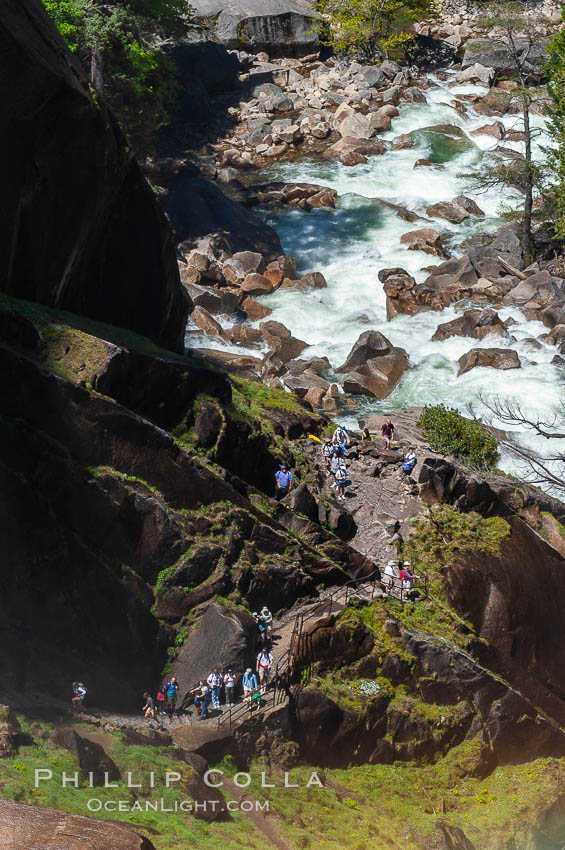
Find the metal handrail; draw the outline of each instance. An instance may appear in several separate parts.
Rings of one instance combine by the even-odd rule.
[[[370,574],[352,579],[339,587],[307,612],[298,614],[295,618],[288,649],[280,656],[275,667],[272,690],[265,693],[264,698],[267,704],[272,700],[273,706],[282,702],[286,695],[281,699],[282,690],[280,684],[283,677],[289,674],[294,658],[301,658],[303,654],[304,639],[303,628],[305,622],[314,618],[329,605],[328,615],[332,613],[334,599],[345,591],[344,601],[346,605],[349,598],[360,585],[370,583],[372,587],[371,594],[371,602],[374,597],[377,583],[383,585],[380,570],[377,568]],[[218,717],[218,728],[227,723],[231,732],[239,718],[252,713],[252,704],[249,698],[234,708],[230,706],[228,712]],[[396,577],[389,577],[389,586],[398,587],[401,602],[405,601],[405,597],[408,592],[403,585],[404,580]],[[421,577],[410,579],[411,590],[417,587],[423,588],[423,596],[427,597],[428,580],[425,574]],[[290,686],[290,675],[288,683]]]
[[[371,573],[365,576],[355,578],[338,587],[335,591],[315,606],[308,612],[302,615],[303,621],[311,619],[323,608],[327,605],[329,600],[330,609],[328,613],[332,614],[333,602],[335,597],[341,595],[345,587],[345,602],[347,602],[351,591],[355,589],[361,584],[371,583],[373,587],[370,599],[374,599],[375,586],[377,582],[381,580],[381,571],[377,568]]]
[[[266,691],[264,697],[268,705],[270,696],[274,705],[278,704],[282,701],[280,697],[281,690],[280,683],[283,677],[289,671],[294,654],[294,647],[296,642],[300,643],[302,628],[302,617],[299,615],[295,618],[288,648],[278,660],[275,666],[274,676],[272,682],[274,686],[270,692]],[[252,704],[250,700],[244,700],[241,704],[234,708],[230,706],[226,717],[226,712],[218,718],[218,728],[228,722],[230,733],[234,725],[234,720],[238,722],[238,718],[251,712],[252,708]]]

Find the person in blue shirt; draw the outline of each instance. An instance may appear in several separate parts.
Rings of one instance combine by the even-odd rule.
[[[171,716],[174,712],[176,707],[177,693],[179,689],[179,685],[175,676],[173,676],[169,682],[165,686],[165,690],[167,701],[167,707],[168,711]]]
[[[242,683],[244,694],[244,698],[249,698],[253,692],[258,689],[257,675],[252,671],[252,668],[247,668],[243,676]]]
[[[282,464],[281,468],[275,475],[275,481],[276,485],[275,490],[275,498],[277,501],[283,498],[292,488],[292,473],[287,468],[286,464]]]

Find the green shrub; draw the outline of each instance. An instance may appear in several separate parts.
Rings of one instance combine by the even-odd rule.
[[[450,409],[442,405],[425,406],[418,423],[433,450],[446,454],[450,454],[464,461],[470,466],[480,469],[495,469],[499,459],[496,439],[483,424],[476,420],[471,420],[464,417],[455,409]]]

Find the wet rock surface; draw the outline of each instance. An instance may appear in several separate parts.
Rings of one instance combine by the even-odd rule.
[[[477,348],[472,350],[460,358],[458,362],[459,366],[458,373],[460,375],[465,373],[476,367],[488,367],[505,370],[520,368],[520,361],[517,352],[508,349],[486,348]]]

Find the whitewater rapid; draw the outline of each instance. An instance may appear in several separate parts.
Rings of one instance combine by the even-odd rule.
[[[423,269],[443,261],[399,244],[402,234],[428,225],[439,231],[455,257],[461,253],[458,243],[481,232],[494,232],[501,223],[502,209],[514,209],[524,200],[516,191],[496,189],[478,193],[466,174],[483,168],[489,161],[489,151],[499,145],[522,152],[523,142],[499,142],[489,135],[470,136],[472,131],[500,119],[508,130],[523,130],[519,115],[489,117],[472,113],[463,118],[450,104],[456,94],[486,94],[487,88],[469,85],[452,87],[433,78],[439,87],[426,91],[427,104],[400,106],[400,115],[392,120],[391,130],[380,137],[388,141],[403,133],[412,133],[416,146],[370,158],[368,163],[347,168],[337,161],[313,161],[291,162],[274,166],[262,179],[317,183],[338,190],[337,210],[285,211],[267,216],[279,234],[285,252],[296,258],[300,275],[315,270],[324,272],[328,288],[305,293],[283,289],[261,299],[274,311],[269,318],[284,323],[295,336],[312,344],[300,357],[327,356],[333,367],[341,365],[361,332],[371,329],[381,331],[394,345],[406,348],[412,366],[389,397],[381,401],[364,399],[354,415],[338,415],[347,424],[356,428],[360,417],[373,413],[442,402],[467,414],[470,404],[478,415],[487,415],[482,399],[496,396],[517,398],[528,409],[548,414],[561,401],[565,372],[550,362],[558,350],[542,342],[539,350],[527,341],[549,330],[540,322],[526,320],[520,308],[508,307],[498,311],[502,319],[515,318],[508,340],[495,335],[481,340],[456,336],[439,343],[430,341],[437,326],[461,314],[453,308],[386,320],[386,298],[377,273],[384,268],[402,266],[420,282],[428,276]],[[436,218],[427,222],[405,222],[377,199],[399,204],[424,218],[427,205],[450,200],[461,194],[473,198],[485,213],[485,218],[470,217],[458,225]],[[416,160],[430,158],[430,139],[419,130],[441,124],[454,125],[462,129],[468,142],[464,150],[444,159],[444,169],[412,168]],[[509,371],[478,367],[458,378],[456,361],[466,352],[476,347],[512,347],[520,356],[521,368]],[[534,141],[534,158],[543,157],[542,146],[547,143],[544,118],[533,115],[533,125],[541,131]],[[518,472],[514,459],[506,455],[501,464],[504,470]],[[536,445],[527,435],[520,435],[521,442]]]
[[[394,345],[406,348],[412,365],[386,400],[361,399],[354,414],[339,413],[339,420],[355,428],[359,419],[369,414],[441,402],[468,414],[470,404],[478,416],[487,414],[482,399],[496,396],[516,398],[528,409],[542,413],[546,419],[562,398],[565,370],[550,364],[557,348],[542,342],[539,349],[527,341],[549,330],[540,322],[527,321],[519,308],[509,307],[498,310],[502,319],[515,318],[509,337],[488,336],[482,341],[456,336],[439,343],[430,341],[437,326],[461,314],[453,308],[386,320],[386,297],[377,273],[384,268],[403,267],[420,282],[428,276],[424,268],[439,264],[443,260],[400,245],[401,234],[428,226],[439,231],[452,256],[461,255],[460,242],[481,232],[494,233],[502,221],[501,212],[523,204],[523,196],[509,188],[477,192],[467,175],[493,162],[488,152],[499,145],[523,152],[523,142],[500,142],[488,135],[472,136],[471,131],[500,120],[507,130],[523,130],[520,115],[487,116],[474,113],[470,104],[465,118],[452,106],[456,94],[486,94],[487,88],[474,85],[452,85],[454,74],[445,81],[430,77],[439,86],[425,91],[427,104],[403,104],[389,131],[379,136],[387,142],[404,133],[412,133],[415,147],[371,157],[367,164],[346,167],[337,160],[316,159],[277,163],[261,174],[261,181],[309,182],[329,186],[338,192],[337,209],[311,210],[288,209],[266,215],[267,221],[278,231],[284,251],[296,259],[299,274],[321,270],[327,279],[327,289],[307,291],[279,290],[261,300],[274,311],[269,318],[283,323],[294,335],[310,344],[300,357],[327,356],[333,368],[342,364],[361,332],[371,329],[381,331]],[[520,356],[521,368],[505,372],[490,368],[475,368],[458,378],[457,359],[468,350],[478,347],[512,347]],[[485,213],[485,218],[471,216],[458,226],[439,218],[427,219],[425,211],[430,204],[451,200],[462,193],[474,199]],[[464,134],[463,144],[443,150],[424,128],[447,124],[461,128]],[[242,349],[209,337],[192,337],[203,346],[262,356],[256,349]],[[541,131],[534,140],[534,158],[543,157],[542,147],[548,144],[543,117],[532,115],[533,126]],[[408,223],[378,199],[398,204],[428,220]],[[443,160],[443,170],[413,167],[417,159]],[[520,472],[511,456],[504,455],[500,466],[507,471]],[[535,446],[535,440],[521,433],[520,441]],[[227,327],[232,320],[218,318]]]

